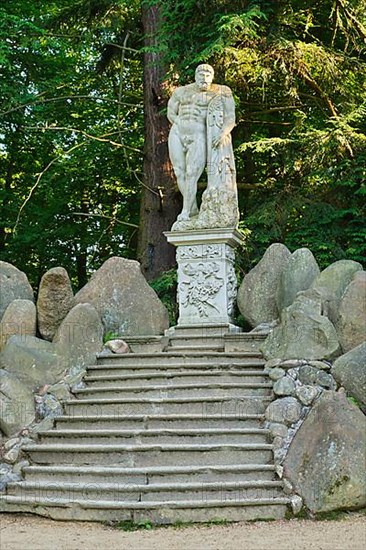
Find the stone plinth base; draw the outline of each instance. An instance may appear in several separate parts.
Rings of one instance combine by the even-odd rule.
[[[225,325],[229,328],[233,321],[234,309],[237,292],[237,281],[234,268],[235,252],[235,247],[242,243],[242,237],[236,229],[204,229],[206,230],[174,231],[164,233],[169,243],[177,246],[178,278],[178,295],[179,311],[178,326],[196,326]]]

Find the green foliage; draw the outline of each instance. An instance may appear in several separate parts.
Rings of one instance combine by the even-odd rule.
[[[173,269],[163,273],[160,277],[154,280],[149,283],[150,285],[155,291],[167,309],[169,314],[169,318],[170,326],[176,325],[178,316],[177,291],[177,273],[175,269]]]
[[[227,83],[234,92],[237,108],[237,125],[233,132],[238,178],[242,228],[247,240],[238,269],[240,277],[258,261],[268,245],[279,240],[292,250],[305,245],[312,250],[322,268],[341,257],[361,261],[365,258],[366,104],[366,0],[326,0],[322,2],[250,0],[58,0],[35,1],[11,0],[0,7],[0,259],[12,262],[27,273],[35,287],[46,269],[60,264],[67,268],[76,289],[85,283],[87,276],[112,254],[135,258],[144,152],[143,74],[143,37],[141,21],[141,4],[158,6],[162,22],[157,42],[168,68],[167,87],[191,81],[197,63],[204,61],[214,64],[217,82]],[[176,321],[174,274],[166,274],[152,284],[168,308],[172,324]]]
[[[0,258],[12,262],[27,273],[33,285],[37,284],[44,270],[57,265],[65,265],[76,287],[83,286],[89,273],[112,255],[134,256],[138,223],[143,139],[142,84],[142,63],[130,34],[121,34],[120,24],[128,17],[135,18],[138,2],[43,2],[41,11],[37,3],[9,2],[0,10],[0,100],[0,199],[2,206],[0,226]],[[114,50],[107,63],[102,55],[108,44],[114,44]],[[132,48],[128,51],[119,48],[120,41]]]
[[[144,520],[141,521],[136,523],[131,520],[125,520],[118,523],[117,526],[118,529],[129,532],[139,530],[150,530],[154,527],[153,526],[150,521]]]
[[[366,144],[365,108],[366,104],[366,6],[364,1],[343,0],[306,3],[294,0],[281,2],[225,0],[211,2],[167,0],[162,7],[165,22],[160,41],[173,79],[177,73],[182,83],[192,78],[195,64],[206,60],[214,65],[218,81],[228,83],[233,90],[237,106],[237,126],[233,133],[240,194],[241,228],[247,232],[245,260],[240,267],[245,271],[258,261],[267,247],[278,240],[293,250],[301,246],[309,246],[322,267],[337,259],[348,258],[360,261],[365,255],[365,216]]]
[[[103,338],[103,342],[104,344],[108,342],[109,341],[119,338],[119,334],[115,332],[111,331],[107,331],[104,336]]]

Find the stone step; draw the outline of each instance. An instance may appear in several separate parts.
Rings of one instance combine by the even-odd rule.
[[[219,362],[215,364],[211,363],[185,364],[169,362],[165,364],[163,363],[150,365],[136,361],[133,365],[126,365],[111,362],[110,364],[100,364],[89,366],[87,370],[88,375],[129,375],[144,374],[149,375],[169,373],[183,374],[187,371],[191,372],[195,370],[202,372],[214,373],[217,371],[227,370],[228,372],[236,371],[245,374],[246,372],[255,370],[263,374],[264,366],[264,360],[252,360],[244,363],[237,361],[227,364],[223,364]]]
[[[218,338],[223,338],[227,334],[245,334],[240,327],[235,326],[226,324],[218,323],[205,325],[203,322],[201,325],[180,325],[173,328],[175,330],[169,329],[170,334],[168,339],[179,337],[201,337],[212,336]]]
[[[270,432],[262,428],[256,429],[204,429],[192,429],[170,430],[166,429],[154,430],[128,430],[124,429],[106,430],[90,429],[65,429],[49,430],[38,433],[41,443],[51,443],[57,441],[57,443],[71,443],[76,442],[84,444],[102,444],[106,443],[115,444],[139,445],[152,444],[195,444],[248,443],[265,443],[268,441]]]
[[[204,416],[208,414],[235,415],[239,416],[251,414],[263,414],[266,408],[272,399],[270,396],[247,396],[238,398],[232,397],[212,397],[209,395],[197,397],[151,398],[112,398],[76,399],[64,402],[65,415],[71,416],[76,414],[78,416],[82,415],[86,416],[107,415],[123,416],[130,415],[147,415],[160,414],[164,415],[175,414],[200,414]]]
[[[156,501],[144,502],[120,502],[101,500],[77,500],[71,501],[67,498],[43,501],[31,497],[15,496],[7,495],[0,497],[0,511],[12,513],[23,512],[35,513],[60,520],[99,521],[119,521],[128,520],[136,523],[149,521],[155,524],[169,524],[177,522],[193,522],[209,522],[213,520],[246,521],[258,519],[283,519],[290,500],[286,497],[264,498],[260,499],[212,500],[205,499],[193,501],[163,502]]]
[[[191,350],[192,346],[197,347],[205,346],[208,349],[214,349],[218,348],[222,351],[224,351],[224,337],[219,335],[211,334],[206,334],[202,331],[201,333],[192,335],[187,335],[183,334],[179,335],[174,335],[169,338],[169,345],[165,349],[165,351],[171,351],[171,348],[176,349],[176,347],[185,347]]]
[[[191,351],[187,350],[184,354],[178,351],[169,351],[161,353],[147,354],[149,353],[137,353],[115,354],[106,356],[102,355],[98,355],[98,365],[118,365],[126,367],[138,364],[143,364],[147,366],[153,365],[159,368],[164,365],[170,366],[173,365],[189,366],[198,365],[229,365],[233,363],[247,364],[254,360],[261,360],[262,356],[259,352],[236,352],[230,353],[202,351]],[[262,358],[262,365],[264,363]]]
[[[272,382],[258,383],[237,383],[213,383],[191,384],[161,385],[151,385],[126,387],[122,385],[109,386],[97,386],[90,388],[81,389],[73,392],[79,399],[120,398],[118,397],[135,398],[139,398],[143,399],[148,398],[199,397],[209,395],[212,397],[231,397],[240,398],[248,395],[255,396],[255,395],[262,396],[271,394]]]
[[[258,428],[265,417],[260,414],[243,415],[217,414],[210,414],[204,415],[200,414],[188,414],[184,415],[180,414],[162,415],[95,415],[83,416],[85,415],[62,416],[55,418],[55,426],[59,429],[87,429],[91,427],[104,430],[113,429],[119,429],[123,426],[124,429],[161,429],[165,428],[173,430],[186,429],[207,429],[212,428],[221,429],[244,428]]]
[[[159,384],[170,385],[175,385],[181,383],[192,383],[199,384],[207,382],[212,383],[227,383],[231,382],[260,383],[268,381],[268,376],[264,374],[263,369],[213,370],[197,370],[189,370],[177,372],[171,371],[163,372],[155,371],[149,374],[144,373],[126,374],[89,374],[85,376],[83,380],[89,387],[122,385],[126,387],[135,386],[137,383],[143,386],[148,384],[153,385]]]
[[[184,354],[187,352],[195,352],[199,353],[200,352],[204,353],[209,352],[224,352],[224,342],[221,343],[216,341],[216,342],[212,341],[211,343],[191,343],[187,342],[187,343],[182,342],[181,344],[176,344],[173,346],[168,346],[165,350],[166,353],[175,353],[180,352],[178,353]]]
[[[223,338],[224,342],[224,346],[225,352],[240,352],[255,351],[259,352],[260,348],[267,337],[268,333],[264,334],[258,333],[226,333]]]
[[[252,464],[248,465],[234,464],[220,466],[216,465],[208,466],[183,466],[132,468],[128,468],[100,466],[76,466],[34,465],[23,468],[27,481],[42,481],[67,482],[71,480],[87,483],[103,483],[112,480],[118,483],[150,484],[159,483],[190,482],[228,482],[265,480],[269,481],[275,479],[275,468],[273,464]]]
[[[183,444],[175,445],[164,444],[156,445],[152,444],[138,445],[102,444],[85,444],[75,443],[71,444],[55,443],[53,444],[38,444],[26,446],[22,449],[29,456],[32,463],[41,464],[56,464],[117,465],[127,467],[146,467],[155,465],[166,466],[178,465],[182,466],[195,465],[252,464],[265,463],[271,463],[273,446],[269,444],[221,444],[215,445]]]
[[[139,502],[163,501],[167,503],[188,500],[194,501],[209,500],[224,500],[233,501],[239,499],[255,499],[272,498],[281,496],[282,488],[282,481],[274,481],[214,482],[197,482],[153,484],[118,483],[114,481],[94,484],[79,482],[52,482],[45,480],[38,482],[10,482],[7,487],[7,495],[12,496],[21,496],[25,499],[29,496],[40,501],[52,501],[59,498],[67,498],[71,500],[95,500],[101,498],[112,501]]]

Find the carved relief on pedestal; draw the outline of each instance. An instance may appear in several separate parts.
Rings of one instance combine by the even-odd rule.
[[[194,259],[198,258],[202,256],[202,246],[200,245],[194,245],[190,246],[182,246],[178,248],[177,253],[177,260]]]
[[[177,253],[177,260],[203,259],[212,258],[220,258],[222,254],[222,244],[209,244],[207,245],[200,245],[182,246],[178,248]]]
[[[225,255],[226,259],[232,262],[236,261],[235,260],[235,252],[233,248],[229,246],[226,246]]]
[[[182,266],[182,271],[189,279],[189,281],[182,281],[179,285],[179,290],[181,305],[187,308],[191,307],[197,310],[200,317],[209,317],[210,313],[214,308],[219,314],[221,312],[215,303],[215,300],[220,290],[224,284],[224,279],[218,275],[221,266],[215,262],[202,263],[188,263]]]
[[[234,267],[231,263],[228,269],[227,282],[227,287],[228,309],[228,314],[231,318],[234,314],[235,305],[237,293],[237,280]]]
[[[221,257],[221,245],[219,244],[210,244],[208,245],[204,245],[203,248],[203,256],[209,258],[217,258]]]

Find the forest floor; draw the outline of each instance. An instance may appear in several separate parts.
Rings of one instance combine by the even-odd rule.
[[[163,550],[366,550],[366,529],[365,516],[360,513],[345,514],[341,519],[323,521],[301,520],[296,519],[267,522],[247,522],[224,525],[200,525],[176,527],[153,528],[149,530],[125,531],[98,523],[72,522],[55,521],[39,517],[10,514],[0,515],[0,550]]]

